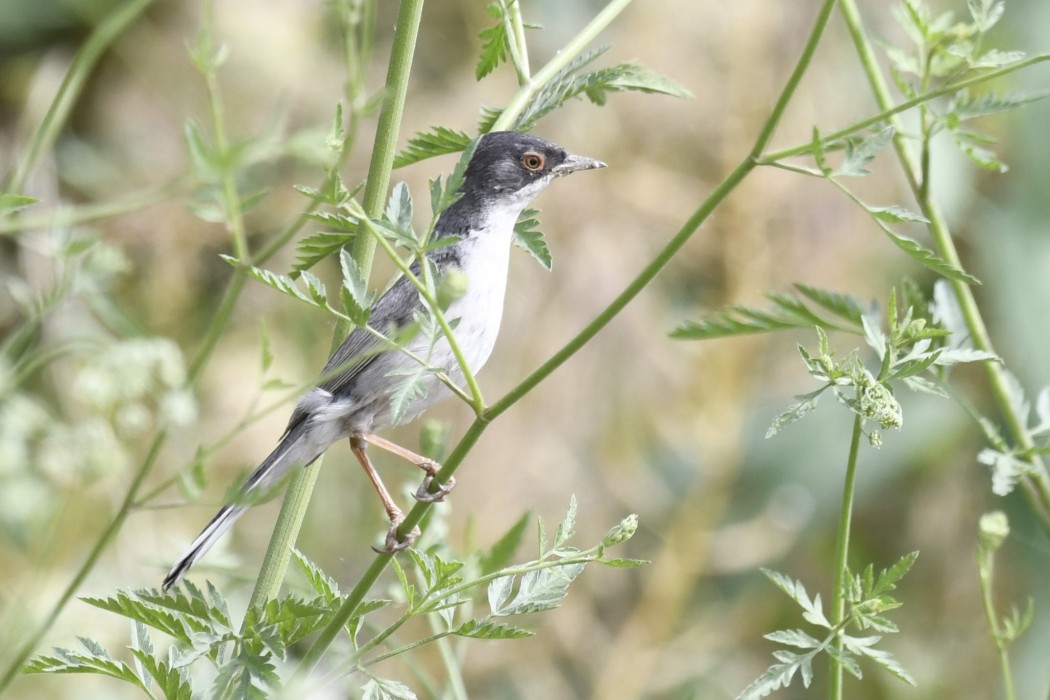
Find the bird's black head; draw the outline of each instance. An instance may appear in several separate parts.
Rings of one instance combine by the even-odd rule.
[[[465,173],[462,189],[465,198],[484,201],[501,200],[524,206],[555,178],[575,171],[605,167],[605,162],[571,154],[555,144],[540,138],[516,132],[494,132],[485,135],[479,140]]]

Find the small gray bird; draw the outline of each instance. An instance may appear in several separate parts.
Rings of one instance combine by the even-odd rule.
[[[379,478],[366,453],[367,444],[392,452],[423,469],[426,476],[415,497],[423,501],[441,501],[455,485],[452,479],[430,494],[431,483],[441,465],[372,433],[393,423],[390,402],[406,371],[420,366],[411,353],[459,384],[465,379],[446,339],[412,338],[405,349],[385,349],[384,341],[364,328],[356,328],[333,354],[322,372],[323,380],[300,400],[276,449],[253,471],[242,488],[240,501],[224,506],[197,537],[163,580],[165,591],[177,583],[247,509],[251,494],[264,491],[282,479],[293,467],[310,465],[340,438],[348,437],[353,451],[379,494],[391,524],[385,543],[386,551],[400,551],[413,543],[419,529],[399,540],[398,529],[405,517]],[[467,290],[444,311],[468,366],[476,373],[484,364],[492,351],[500,325],[508,273],[509,254],[514,225],[525,206],[556,178],[576,171],[606,167],[601,161],[571,154],[547,140],[515,132],[493,132],[480,138],[464,175],[460,198],[440,215],[433,238],[455,236],[461,240],[427,254],[440,274],[456,268],[467,278]],[[367,325],[387,337],[393,337],[425,311],[424,303],[408,278],[402,276],[374,305]],[[401,421],[410,420],[452,393],[433,373],[428,373],[426,391],[403,411]],[[418,261],[412,271],[419,274]]]

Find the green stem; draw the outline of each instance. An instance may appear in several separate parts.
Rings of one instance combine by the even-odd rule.
[[[996,646],[1003,678],[1004,690],[1004,697],[1008,700],[1014,700],[1015,696],[1008,651],[1008,645],[1003,638],[993,600],[993,581],[994,555],[989,551],[988,553],[979,553],[980,560],[978,565],[982,602],[983,607],[989,627],[990,634]]]
[[[407,94],[409,78],[424,0],[401,0],[395,31],[386,81],[385,94],[372,152],[363,199],[363,206],[368,216],[374,218],[381,214],[388,187]],[[367,276],[374,258],[375,242],[371,237],[359,236],[355,242],[354,258],[362,272]]]
[[[764,149],[810,61],[825,28],[836,0],[825,0],[798,62],[785,84],[780,96],[748,155],[707,198],[669,242],[609,306],[553,356],[504,397],[491,406],[473,422],[446,461],[436,478],[439,483],[447,482],[482,435],[490,421],[508,409],[579,350],[625,308],[630,301],[647,286],[699,228],[715,209],[757,164],[757,157]],[[347,621],[351,618],[388,565],[393,555],[380,552],[362,575],[337,612],[308,649],[295,673],[296,678],[302,679],[314,668]],[[401,527],[401,532],[408,532],[420,523],[431,504],[420,502],[411,509]],[[625,3],[620,0],[610,3],[602,13]],[[574,39],[569,45],[580,51],[582,44]],[[583,32],[588,32],[596,24],[593,20]],[[561,53],[570,54],[568,47]],[[549,63],[541,72],[548,71]],[[509,114],[510,106],[503,113]]]
[[[492,131],[501,131],[513,128],[516,121],[531,99],[561,70],[579,55],[585,48],[604,29],[630,4],[632,0],[611,0],[604,8],[525,84],[518,90],[492,127]]]
[[[419,639],[380,655],[361,664],[361,668],[366,668],[414,649],[447,637],[453,633],[450,631],[436,632],[430,636]]]
[[[841,130],[821,136],[821,141],[825,144],[836,142],[869,128],[887,122],[889,118],[926,103],[938,97],[956,93],[962,90],[1018,71],[1033,65],[1050,60],[1050,54],[1041,54],[997,70],[991,71],[946,85],[893,106],[880,106],[880,112]],[[761,165],[770,165],[786,158],[813,153],[813,145],[810,141],[801,145],[764,154],[759,161]]]
[[[65,228],[97,220],[111,218],[141,210],[170,199],[187,191],[191,183],[191,178],[183,176],[173,181],[132,193],[110,201],[96,202],[75,206],[58,206],[46,211],[0,220],[0,235],[45,228]]]
[[[834,567],[833,598],[831,610],[831,622],[837,631],[836,638],[840,637],[844,626],[846,593],[848,582],[848,556],[857,463],[859,451],[860,440],[863,433],[861,416],[857,415],[854,419],[853,431],[846,471],[838,525]],[[829,697],[833,700],[841,700],[843,696],[843,666],[834,656],[829,656],[831,667],[829,683]]]
[[[386,84],[386,94],[380,114],[364,196],[364,209],[370,218],[380,215],[388,186],[407,91],[408,79],[422,12],[423,0],[402,0],[396,25]],[[323,462],[323,456],[311,468],[298,470],[290,482],[251,597],[251,605],[259,605],[277,595],[290,558],[290,551],[304,520],[317,476]],[[368,275],[374,257],[375,243],[371,236],[358,236],[353,255],[364,275]],[[348,333],[347,324],[339,323],[333,338],[333,351]]]
[[[523,21],[521,10],[521,0],[510,0],[505,4],[500,0],[503,7],[503,13],[507,27],[508,44],[512,62],[518,77],[519,85],[524,85],[529,82],[531,72],[529,61]]]
[[[1006,369],[998,362],[986,361],[982,363],[995,400],[1009,431],[1022,454],[1027,454],[1032,471],[1022,479],[1027,494],[1044,528],[1050,531],[1050,481],[1044,463],[1034,452],[1035,444],[1020,414],[1010,399],[1009,381]],[[910,187],[929,223],[929,228],[938,253],[949,263],[962,269],[959,255],[944,217],[921,178],[921,167],[908,147],[898,119],[891,117],[888,121],[896,132],[893,141],[894,148]],[[883,77],[854,0],[841,0],[840,7],[863,68],[880,109],[889,110],[892,105],[892,97]],[[973,344],[976,349],[995,353],[992,342],[970,286],[960,281],[950,280]],[[1046,60],[1047,56],[1039,56],[1037,60]]]

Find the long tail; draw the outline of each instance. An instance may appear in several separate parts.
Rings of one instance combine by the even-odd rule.
[[[314,445],[307,431],[308,420],[301,420],[286,433],[277,447],[252,473],[246,481],[241,493],[246,498],[253,492],[274,485],[295,465],[308,466],[330,445]],[[176,584],[189,570],[232,526],[241,515],[248,509],[248,505],[228,504],[219,511],[176,562],[163,581],[162,588],[166,591]]]

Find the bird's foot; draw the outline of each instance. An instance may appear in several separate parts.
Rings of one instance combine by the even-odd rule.
[[[421,533],[420,529],[417,525],[408,533],[402,537],[398,531],[405,518],[404,514],[400,514],[391,520],[391,525],[385,539],[383,548],[373,546],[372,549],[378,553],[383,554],[392,554],[400,552],[412,546]]]
[[[439,485],[438,491],[430,492],[431,487],[434,482],[435,474],[429,472],[413,497],[418,501],[428,503],[434,503],[443,502],[448,494],[454,489],[456,482],[454,477],[449,477],[445,483]]]

